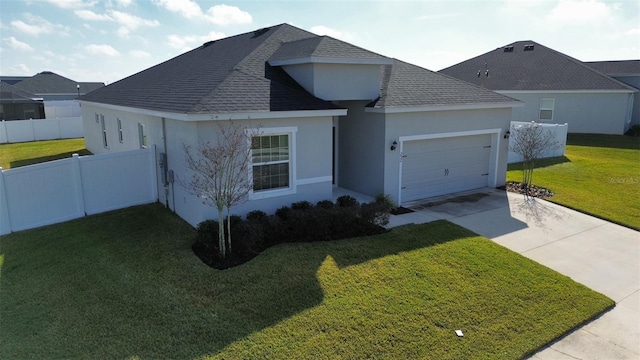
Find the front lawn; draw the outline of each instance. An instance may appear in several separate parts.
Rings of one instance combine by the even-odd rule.
[[[12,168],[71,157],[74,152],[80,155],[87,155],[91,154],[85,148],[85,142],[84,138],[78,138],[76,139],[69,139],[41,141],[18,143],[0,144],[0,166],[5,170]]]
[[[624,225],[640,231],[640,202],[637,197],[640,192],[640,138],[627,136],[570,134],[568,135],[565,157],[539,160],[533,175],[533,184],[552,190],[556,194],[547,200]],[[522,181],[521,164],[510,164],[508,168],[507,181]]]
[[[276,358],[282,359],[345,358],[519,359],[614,305],[613,301],[555,272],[454,224],[445,221],[398,228],[378,236],[329,242],[283,244],[270,248],[244,265],[221,271],[206,266],[189,250],[196,231],[156,203],[94,216],[66,223],[3,236],[0,240],[0,358]],[[457,329],[463,330],[464,338],[455,335]]]

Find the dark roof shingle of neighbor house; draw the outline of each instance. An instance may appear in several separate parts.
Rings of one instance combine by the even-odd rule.
[[[81,85],[79,91],[82,94],[104,87],[104,83],[98,82],[77,82],[70,79],[49,71],[44,71],[14,84],[14,86],[37,95],[52,94],[75,94],[78,90],[77,85]]]
[[[578,60],[532,41],[518,41],[441,70],[441,73],[494,90],[527,90],[532,91],[561,90],[635,90],[618,81],[595,70]]]
[[[597,61],[583,62],[588,66],[602,73],[610,76],[621,75],[640,75],[640,60],[620,60],[618,61]]]
[[[309,59],[354,60],[354,64],[359,62],[381,64],[381,96],[371,107],[387,107],[452,105],[482,103],[513,103],[518,101],[487,90],[422,68],[385,57],[342,41],[325,36],[319,36],[287,24],[283,24],[206,43],[195,49],[80,97],[79,100],[120,106],[175,113],[198,114],[338,109],[333,103],[317,98],[308,92],[288,75],[280,66],[271,66],[269,62],[276,64],[290,60]]]
[[[31,102],[35,101],[40,98],[33,94],[23,90],[13,85],[11,85],[3,81],[0,81],[0,102],[5,103],[14,103],[19,102],[21,103],[26,102]]]

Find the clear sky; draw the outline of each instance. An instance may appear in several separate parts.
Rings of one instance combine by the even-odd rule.
[[[230,36],[281,23],[286,23],[323,35],[329,35],[375,52],[412,63],[436,71],[518,40],[531,40],[583,61],[640,59],[640,0],[486,0],[482,1],[438,0],[408,1],[324,1],[300,0],[292,1],[126,0],[0,0],[0,75],[31,75],[47,70],[78,81],[97,81],[111,83],[164,61],[213,39]]]

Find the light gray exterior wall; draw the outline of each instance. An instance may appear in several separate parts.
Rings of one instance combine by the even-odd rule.
[[[505,185],[508,151],[508,140],[503,138],[505,132],[509,129],[511,118],[511,108],[499,109],[458,110],[426,112],[386,114],[385,135],[383,142],[384,146],[380,145],[377,147],[384,148],[384,193],[390,195],[393,200],[397,202],[400,194],[400,168],[401,156],[400,145],[396,151],[390,151],[390,145],[394,140],[399,142],[402,137],[411,136],[447,134],[461,133],[494,129],[502,129],[498,134],[492,134],[492,143],[497,144],[492,162],[488,165],[495,175],[495,187]]]
[[[196,149],[201,141],[211,141],[216,139],[217,125],[212,121],[203,121],[193,122],[143,115],[120,110],[115,110],[84,103],[82,107],[86,145],[88,150],[95,154],[139,149],[138,123],[145,124],[148,146],[155,146],[159,160],[161,153],[166,153],[168,169],[173,172],[175,181],[165,186],[163,168],[158,164],[157,169],[159,201],[175,212],[193,226],[204,220],[217,218],[217,210],[203,204],[202,200],[186,191],[182,185],[187,179],[183,144],[187,144]],[[332,198],[332,133],[333,119],[330,115],[323,117],[271,119],[248,121],[233,121],[239,125],[260,128],[259,132],[265,133],[271,128],[295,128],[295,143],[292,150],[292,166],[295,173],[290,194],[250,200],[232,209],[232,213],[241,216],[253,210],[262,210],[271,214],[278,208],[298,201],[305,200],[313,202]],[[95,113],[104,115],[109,147],[103,147],[101,123],[95,121]],[[119,117],[123,128],[123,142],[119,142],[117,124]]]
[[[540,122],[539,118],[540,104],[541,99],[554,99],[553,119],[545,122],[563,124],[568,122],[568,133],[577,133],[611,134],[622,135],[630,126],[631,113],[630,109],[633,99],[633,94],[626,92],[575,92],[571,93],[563,92],[523,92],[497,91],[500,93],[515,98],[524,102],[524,106],[513,109],[513,121],[529,122],[533,121]]]
[[[617,80],[633,87],[640,90],[640,75],[609,75]],[[634,95],[633,109],[632,112],[631,126],[636,125],[640,125],[640,92],[636,92]]]
[[[364,106],[368,103],[364,101],[345,101],[338,104],[348,109],[347,115],[339,118],[338,137],[339,150],[338,157],[338,186],[369,195],[373,196],[384,192],[384,163],[383,159],[386,151],[390,145],[385,140],[385,118],[383,114],[366,113]]]

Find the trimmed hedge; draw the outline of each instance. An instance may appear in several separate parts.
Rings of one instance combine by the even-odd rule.
[[[390,212],[395,206],[388,196],[379,194],[374,202],[359,204],[355,198],[348,196],[339,197],[335,204],[329,200],[320,201],[315,206],[307,201],[301,201],[279,208],[272,217],[259,210],[249,212],[244,220],[237,216],[231,216],[231,254],[225,259],[218,259],[218,222],[214,220],[205,220],[197,226],[198,236],[192,248],[201,259],[210,266],[217,268],[227,268],[248,261],[267,248],[280,243],[326,241],[379,234],[385,231],[384,227],[388,222]],[[228,236],[225,225],[225,235]]]

